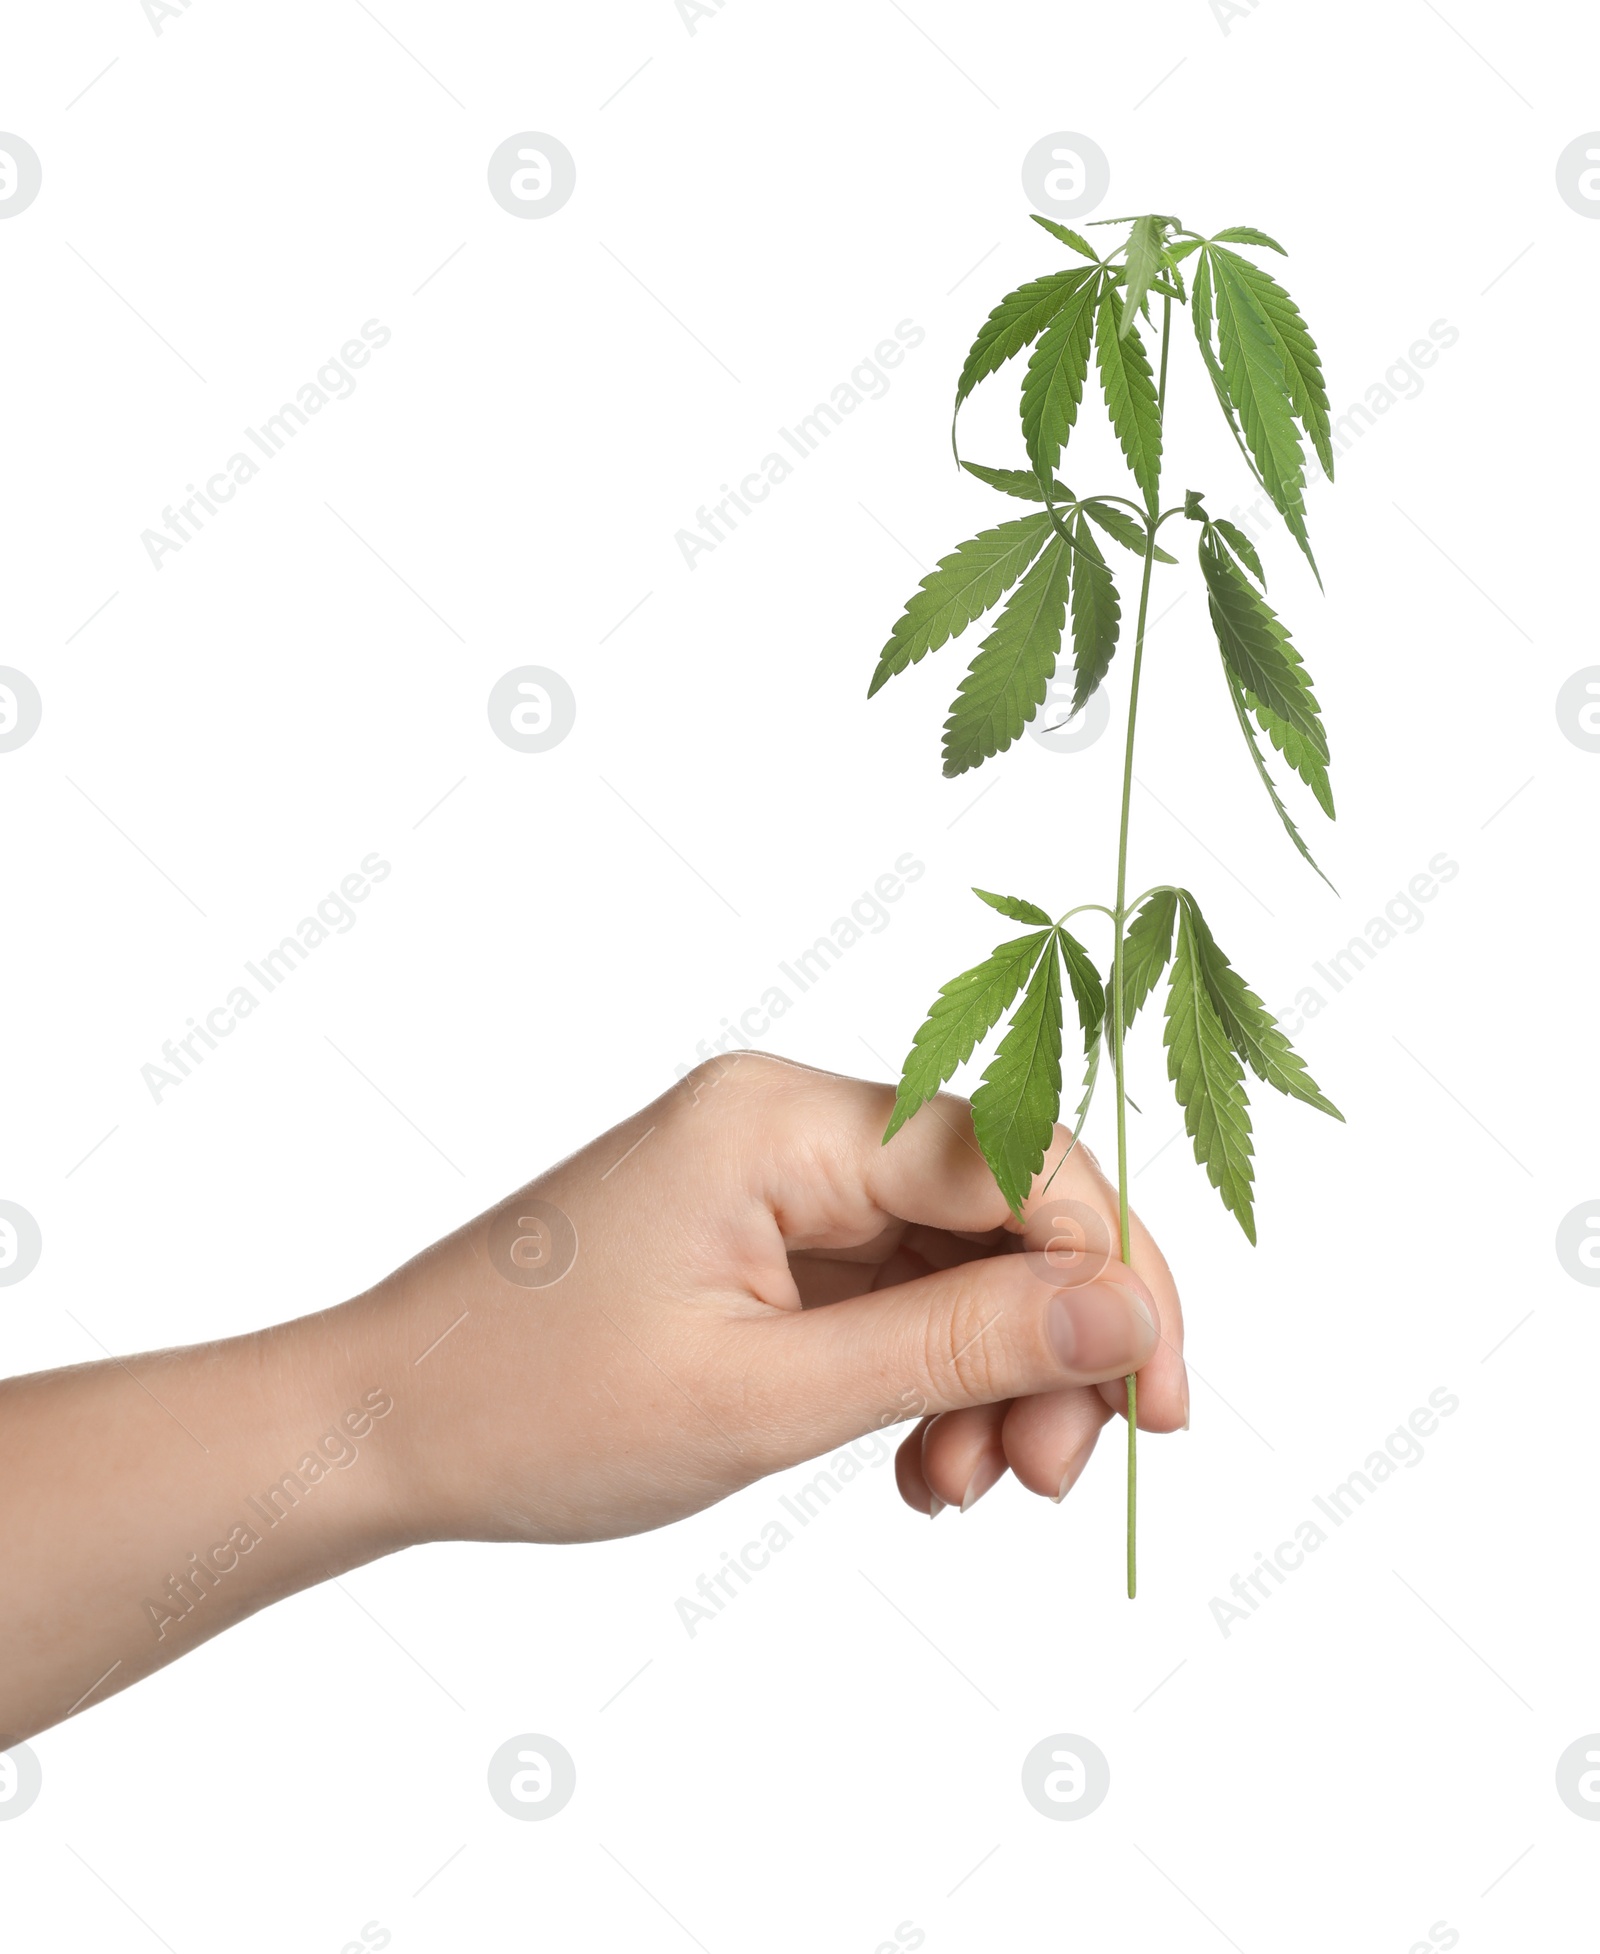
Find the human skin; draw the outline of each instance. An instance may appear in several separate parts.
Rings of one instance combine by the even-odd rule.
[[[442,1539],[556,1544],[620,1536],[672,1523],[759,1479],[890,1425],[917,1420],[896,1455],[900,1495],[920,1515],[971,1507],[1009,1470],[1031,1492],[1058,1500],[1074,1483],[1136,1370],[1140,1428],[1167,1432],[1188,1423],[1181,1315],[1168,1265],[1136,1219],[1130,1269],[1083,1241],[1117,1242],[1115,1190],[1060,1127],[1022,1224],[1010,1214],[973,1142],[968,1102],[941,1094],[882,1147],[893,1090],[758,1055],[715,1062],[346,1304],[225,1341],[11,1379],[0,1385],[0,1535],[9,1596],[0,1648],[0,1750],[100,1701],[271,1602],[396,1550]],[[519,1230],[534,1269],[554,1239],[522,1225],[531,1203],[553,1204],[576,1230],[577,1256],[556,1281],[532,1288],[501,1272]]]

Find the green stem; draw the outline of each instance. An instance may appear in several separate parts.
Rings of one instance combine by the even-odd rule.
[[[1148,505],[1148,534],[1144,561],[1130,687],[1121,805],[1114,928],[1112,1029],[1116,1108],[1120,1248],[1122,1264],[1131,1267],[1131,1233],[1128,1193],[1127,1125],[1124,1068],[1124,946],[1127,917],[1126,888],[1133,763],[1140,681],[1159,513],[1158,495],[1151,493]],[[1127,1376],[1127,1590],[1130,1600],[1136,1596],[1137,1445],[1137,1379],[1133,1373]],[[1163,421],[1168,361],[1171,301],[1164,297],[1157,422]]]
[[[1129,498],[1120,496],[1103,494],[1085,498],[1082,500],[1123,506],[1129,509],[1142,520],[1146,517],[1147,511]]]

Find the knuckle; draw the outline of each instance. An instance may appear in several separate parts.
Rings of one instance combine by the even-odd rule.
[[[717,1055],[700,1063],[684,1074],[670,1094],[670,1105],[674,1117],[687,1121],[702,1121],[709,1115],[722,1122],[750,1102],[753,1087],[758,1092],[761,1061],[751,1053],[736,1052],[726,1055]]]
[[[678,1083],[677,1092],[682,1103],[691,1108],[712,1104],[727,1105],[749,1097],[769,1094],[788,1083],[789,1067],[769,1055],[746,1050],[736,1050],[731,1053],[714,1055],[689,1070]]]
[[[933,1312],[924,1327],[924,1368],[936,1402],[991,1402],[1007,1394],[1003,1388],[1005,1324],[999,1299],[970,1282],[961,1282],[947,1309]]]

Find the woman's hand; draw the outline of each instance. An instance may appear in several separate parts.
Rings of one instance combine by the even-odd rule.
[[[393,1370],[465,1310],[467,1316],[395,1396],[405,1424],[414,1518],[428,1536],[577,1541],[636,1531],[673,1521],[761,1477],[889,1425],[919,1419],[896,1461],[901,1494],[920,1513],[973,1504],[1009,1468],[1029,1490],[1059,1500],[1084,1467],[1103,1423],[1125,1402],[1123,1375],[1140,1371],[1140,1425],[1170,1431],[1188,1418],[1179,1303],[1165,1260],[1136,1222],[1131,1271],[1116,1259],[1116,1195],[1082,1148],[1073,1150],[1019,1230],[972,1139],[968,1103],[946,1095],[929,1104],[884,1148],[893,1090],[763,1056],[743,1055],[705,1065],[673,1090],[381,1285],[378,1294],[404,1327]],[[1068,1148],[1061,1128],[1040,1185]]]
[[[941,1095],[882,1146],[893,1090],[748,1053],[704,1066],[657,1101],[347,1304],[224,1342],[14,1379],[0,1386],[0,1523],[11,1595],[0,1653],[0,1750],[123,1687],[268,1603],[392,1551],[429,1540],[580,1541],[666,1525],[760,1478],[888,1426],[917,1420],[896,1461],[901,1495],[919,1513],[972,1505],[1009,1469],[1030,1490],[1056,1500],[1073,1484],[1135,1370],[1141,1426],[1169,1431],[1188,1420],[1181,1319],[1167,1264],[1136,1222],[1130,1269],[1115,1260],[1116,1198],[1088,1154],[1059,1131],[1023,1226],[1011,1216],[972,1140],[968,1103]]]

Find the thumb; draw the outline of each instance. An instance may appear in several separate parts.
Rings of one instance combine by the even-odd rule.
[[[771,1436],[781,1431],[796,1462],[876,1428],[942,1412],[1118,1378],[1141,1369],[1157,1348],[1156,1311],[1142,1279],[1119,1263],[1108,1264],[1093,1281],[1067,1285],[1043,1253],[1021,1252],[974,1259],[858,1298],[770,1319],[766,1369],[780,1413]]]

